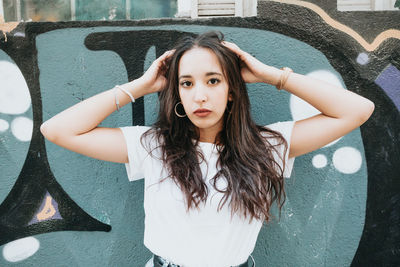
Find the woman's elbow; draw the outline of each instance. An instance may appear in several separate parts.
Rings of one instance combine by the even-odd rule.
[[[371,101],[367,99],[366,99],[364,104],[360,111],[359,118],[359,119],[361,123],[360,125],[366,122],[371,116],[372,115],[375,108],[375,104]]]
[[[49,125],[48,124],[47,120],[46,122],[42,123],[40,127],[40,131],[45,138],[50,141],[54,143],[56,139],[56,135]]]

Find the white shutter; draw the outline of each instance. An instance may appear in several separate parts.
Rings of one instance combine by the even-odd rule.
[[[192,0],[191,13],[191,18],[204,17],[209,17],[230,16],[243,16],[243,0]]]
[[[400,10],[396,8],[394,8],[394,5],[396,1],[397,0],[374,0],[374,5],[373,10]]]
[[[371,0],[337,0],[337,7],[339,11],[369,11],[373,10],[372,7],[373,4]]]

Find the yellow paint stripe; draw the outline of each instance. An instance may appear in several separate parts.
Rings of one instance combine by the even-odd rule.
[[[369,51],[373,51],[384,41],[389,38],[395,38],[400,40],[400,31],[395,29],[390,29],[380,33],[374,40],[372,43],[368,43],[364,38],[351,28],[331,18],[323,9],[316,5],[308,2],[297,0],[270,0],[276,2],[295,5],[301,6],[312,10],[318,14],[325,22],[334,28],[339,30],[347,34],[355,39],[365,50]]]

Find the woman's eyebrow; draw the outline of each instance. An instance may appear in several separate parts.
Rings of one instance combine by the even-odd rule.
[[[223,76],[221,73],[217,72],[208,72],[207,71],[206,76],[218,75]]]
[[[185,78],[190,78],[193,76],[189,75],[181,75],[181,77],[180,75],[178,79]]]
[[[211,76],[216,75],[223,76],[221,73],[217,72],[208,72],[204,75],[207,76]],[[187,75],[183,75],[179,76],[178,80],[179,79],[186,78],[192,78],[192,76],[188,74]]]

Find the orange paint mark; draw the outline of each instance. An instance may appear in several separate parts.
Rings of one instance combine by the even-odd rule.
[[[271,1],[288,4],[296,5],[304,7],[310,9],[315,12],[328,24],[334,28],[339,30],[347,34],[357,41],[366,51],[370,52],[375,50],[384,41],[389,38],[393,38],[400,39],[400,31],[395,29],[390,29],[380,33],[374,40],[372,43],[369,43],[355,31],[351,28],[335,20],[328,15],[323,9],[316,5],[311,3],[298,0],[271,0]]]
[[[47,196],[46,199],[45,204],[42,210],[36,216],[38,221],[41,221],[52,217],[56,212],[56,211],[51,202],[52,201],[52,197],[51,196]]]
[[[0,17],[0,29],[2,32],[5,38],[5,42],[7,42],[7,37],[6,33],[8,32],[8,33],[15,29],[18,26],[19,22],[4,22],[4,19],[1,15]]]

